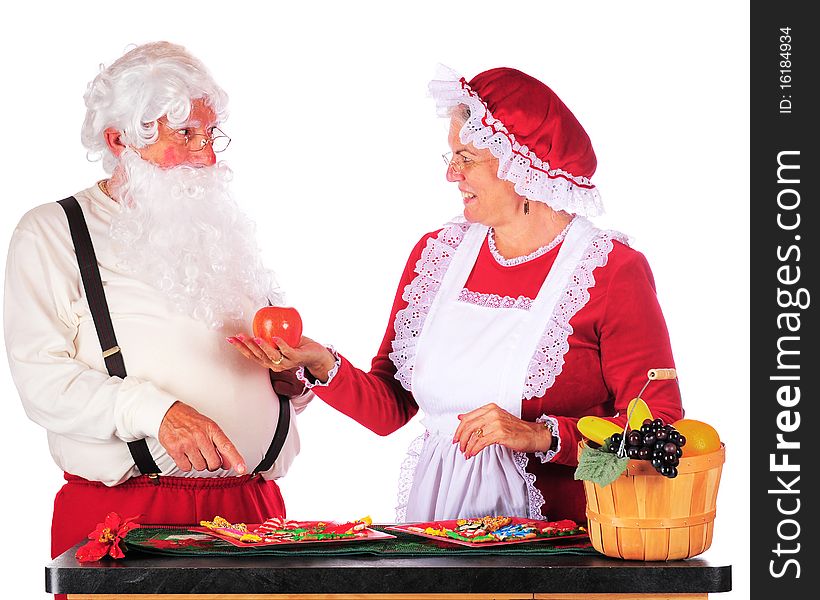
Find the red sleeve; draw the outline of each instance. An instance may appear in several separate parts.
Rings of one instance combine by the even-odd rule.
[[[615,269],[611,276],[602,305],[602,313],[598,327],[601,368],[604,383],[610,398],[614,399],[614,412],[610,408],[604,416],[619,416],[613,420],[625,425],[627,406],[646,384],[648,370],[655,368],[675,368],[667,327],[656,295],[654,279],[647,261],[640,252],[627,252],[625,259]],[[654,417],[670,423],[682,418],[681,400],[677,380],[657,380],[650,383],[641,396],[646,401]],[[554,415],[558,422],[561,448],[552,462],[577,465],[577,445],[581,438],[575,424],[582,414],[570,416]],[[592,410],[586,414],[597,414]]]
[[[406,424],[418,412],[418,407],[411,393],[403,388],[400,382],[395,378],[396,368],[389,356],[395,336],[394,323],[397,312],[405,308],[408,303],[402,297],[405,288],[415,277],[415,267],[429,239],[439,232],[434,232],[426,235],[416,244],[406,264],[398,286],[385,334],[377,354],[372,360],[370,372],[365,372],[355,367],[341,355],[339,369],[328,385],[314,387],[313,392],[329,405],[380,435],[388,435]]]

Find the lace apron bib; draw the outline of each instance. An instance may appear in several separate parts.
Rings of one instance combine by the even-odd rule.
[[[522,393],[530,362],[549,318],[584,252],[598,231],[586,219],[576,219],[571,226],[548,275],[529,311],[516,308],[492,308],[459,301],[459,296],[474,265],[488,230],[486,226],[475,224],[468,229],[443,278],[438,292],[431,305],[417,344],[416,359],[412,377],[412,392],[423,413],[422,423],[426,431],[407,501],[405,521],[420,521],[490,515],[509,515],[542,518],[539,509],[544,500],[533,484],[535,477],[525,472],[527,456],[500,445],[491,445],[471,459],[466,459],[452,439],[459,422],[457,416],[492,402],[520,419]],[[535,494],[541,502],[532,501]]]

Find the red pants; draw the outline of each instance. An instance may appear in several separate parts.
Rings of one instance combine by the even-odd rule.
[[[65,473],[66,483],[56,495],[52,525],[52,559],[87,537],[110,511],[116,512],[123,518],[139,515],[135,522],[142,524],[197,525],[200,520],[212,520],[217,514],[232,522],[260,523],[272,516],[285,517],[285,507],[278,485],[259,476],[203,478],[160,477],[158,485],[145,476],[136,477],[113,487]]]

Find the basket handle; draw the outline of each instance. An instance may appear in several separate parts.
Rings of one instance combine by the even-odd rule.
[[[676,370],[672,368],[668,368],[664,369],[650,369],[647,374],[649,380],[665,380],[676,379]]]

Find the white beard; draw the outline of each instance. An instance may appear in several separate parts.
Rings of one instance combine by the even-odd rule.
[[[110,233],[119,268],[165,293],[179,312],[185,313],[215,329],[225,326],[237,327],[250,319],[243,309],[249,297],[255,307],[284,304],[273,273],[263,266],[256,240],[255,225],[240,209],[228,192],[228,184],[232,177],[230,169],[222,163],[212,167],[198,168],[184,166],[162,169],[140,158],[134,151],[126,150],[120,158],[120,171],[115,174],[110,190],[122,208],[112,219]]]

